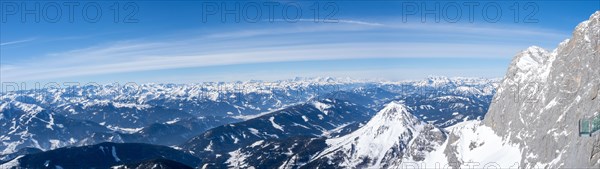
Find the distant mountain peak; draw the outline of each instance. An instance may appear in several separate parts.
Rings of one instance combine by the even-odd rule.
[[[337,138],[327,140],[327,144],[331,146],[323,152],[321,158],[327,158],[333,161],[338,160],[344,160],[341,164],[349,166],[347,167],[360,166],[382,168],[388,167],[391,164],[398,163],[402,161],[403,154],[409,153],[408,147],[413,144],[413,140],[418,137],[426,124],[420,121],[409,112],[409,108],[399,101],[394,101],[389,103],[361,128],[347,135]]]
[[[409,112],[410,108],[407,107],[403,102],[399,101],[394,101],[387,104],[373,119],[376,120],[382,120],[388,122],[399,122],[404,121],[413,123],[417,121],[417,118],[415,117]]]

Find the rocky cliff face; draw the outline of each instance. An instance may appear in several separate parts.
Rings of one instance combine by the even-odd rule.
[[[517,55],[513,60],[504,79],[499,87],[484,121],[485,125],[491,127],[495,133],[512,143],[518,144],[521,150],[521,157],[520,166],[526,168],[538,167],[559,168],[600,168],[600,155],[598,146],[600,142],[600,133],[596,133],[589,137],[580,137],[578,131],[578,124],[580,119],[599,115],[600,109],[600,11],[597,11],[586,21],[579,24],[573,33],[572,38],[561,43],[554,51],[550,52],[538,47],[531,47]]]

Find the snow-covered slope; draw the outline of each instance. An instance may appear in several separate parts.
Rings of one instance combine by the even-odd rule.
[[[444,133],[439,129],[430,124],[427,124],[419,120],[409,112],[409,108],[400,102],[392,102],[388,104],[367,123],[359,129],[345,136],[330,139],[325,142],[330,146],[320,153],[314,161],[307,166],[327,166],[333,162],[340,166],[351,168],[357,167],[376,168],[383,168],[392,167],[401,164],[404,159],[422,160],[424,153],[432,150],[431,148],[440,145],[446,137]]]
[[[126,166],[143,166],[156,160],[163,161],[163,159],[176,162],[175,166],[199,166],[200,160],[189,154],[169,147],[137,143],[103,143],[89,146],[61,148],[44,152],[20,156],[4,164],[0,164],[0,168],[72,168],[123,168]]]
[[[436,147],[432,153],[427,154],[424,161],[405,164],[403,166],[412,165],[418,165],[422,167],[433,167],[472,168],[518,168],[521,154],[518,144],[512,143],[502,139],[502,137],[495,134],[491,128],[484,125],[478,120],[462,122],[446,129],[448,133],[448,139],[444,142],[442,146]]]
[[[362,122],[368,119],[373,112],[367,108],[345,101],[325,99],[321,101],[315,101],[290,107],[267,114],[247,121],[220,126],[209,130],[204,133],[193,138],[181,145],[182,148],[191,152],[202,159],[207,163],[223,164],[229,157],[227,154],[233,153],[238,149],[246,147],[259,141],[282,140],[292,137],[302,136],[309,137],[326,137],[336,129],[341,128],[354,123]],[[249,153],[262,154],[260,151],[253,151]]]
[[[6,154],[16,152],[21,148],[32,147],[44,150],[48,150],[58,148],[69,145],[81,145],[84,140],[93,134],[110,132],[110,130],[98,124],[88,121],[68,118],[61,115],[54,114],[47,110],[36,105],[18,102],[0,103],[0,114],[3,116],[0,119],[0,154]],[[121,142],[117,136],[100,140],[96,140],[91,143],[100,143],[98,141],[108,141]]]

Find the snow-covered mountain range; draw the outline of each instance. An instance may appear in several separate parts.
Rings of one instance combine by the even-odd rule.
[[[580,119],[600,116],[600,10],[576,27],[572,38],[563,42],[552,53],[536,46],[517,53],[502,81],[482,79],[434,77],[425,80],[400,82],[378,82],[328,78],[298,79],[274,82],[256,82],[214,83],[186,85],[152,84],[137,86],[88,86],[59,89],[32,90],[2,93],[0,108],[1,143],[0,168],[64,168],[123,168],[151,166],[171,166],[203,168],[478,168],[600,168],[600,133],[579,135]]]
[[[321,78],[299,78],[292,80],[273,82],[257,82],[212,83],[183,85],[165,84],[123,85],[86,86],[63,88],[53,88],[2,93],[0,107],[0,124],[3,128],[0,138],[2,154],[9,155],[23,148],[30,147],[45,151],[67,146],[80,146],[97,144],[103,142],[125,143],[129,142],[157,144],[171,146],[193,147],[194,136],[224,136],[237,138],[242,143],[230,148],[220,147],[228,151],[207,155],[215,157],[219,153],[223,160],[228,152],[245,146],[256,141],[299,137],[303,136],[316,137],[333,137],[353,131],[369,119],[388,102],[395,100],[406,100],[406,105],[413,109],[417,117],[438,126],[448,126],[464,120],[481,119],[485,113],[498,81],[478,78],[458,78],[432,77],[421,81],[387,82],[360,81],[345,79]],[[213,140],[225,145],[223,140]],[[213,161],[220,158],[208,158]]]

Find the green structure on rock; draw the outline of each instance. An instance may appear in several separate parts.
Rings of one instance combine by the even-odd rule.
[[[600,116],[598,116],[591,118],[581,119],[579,122],[579,130],[580,136],[590,136],[595,132],[599,130],[600,130]]]

